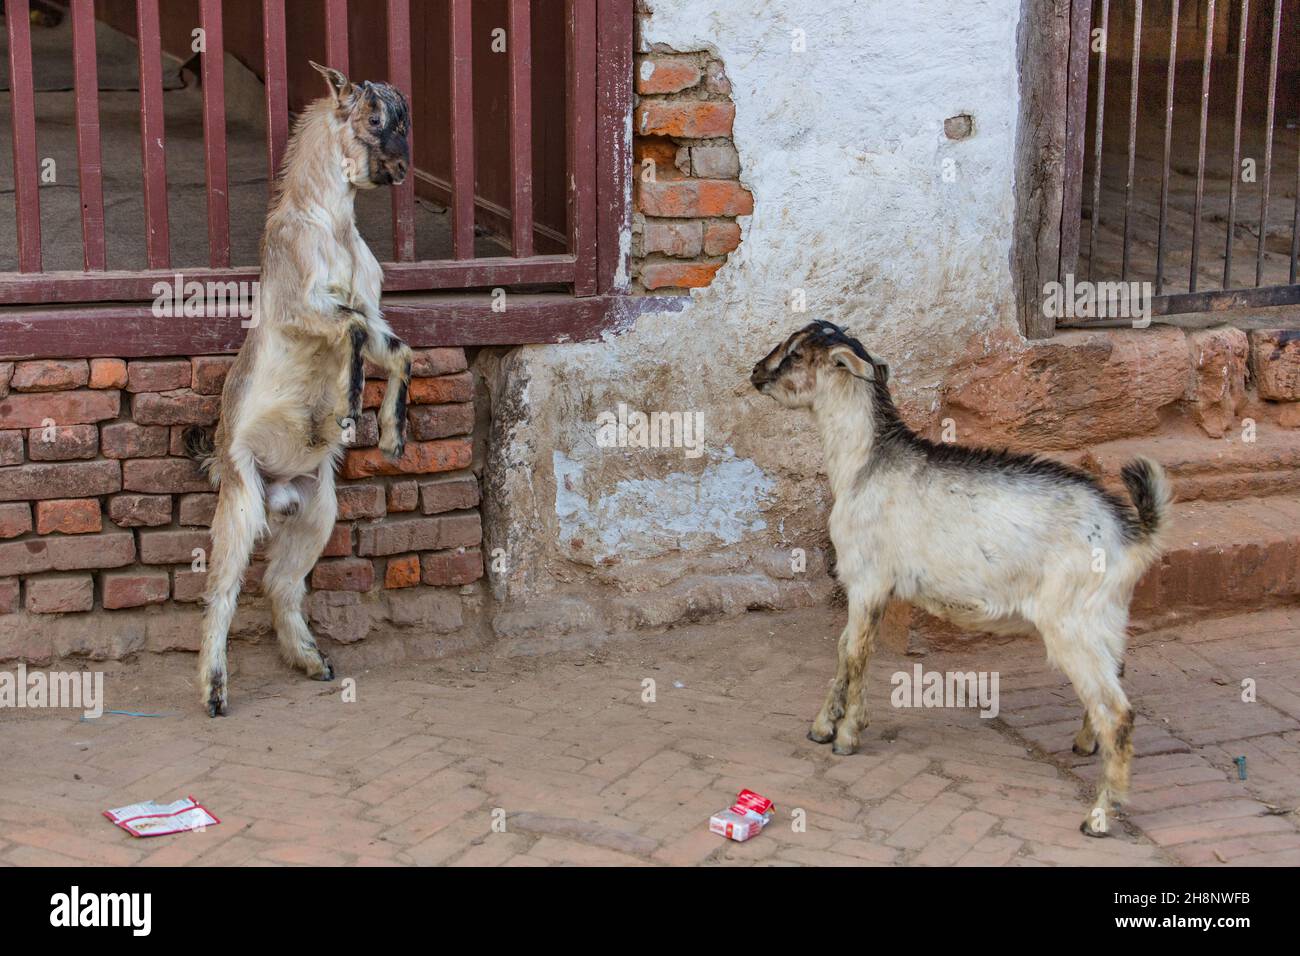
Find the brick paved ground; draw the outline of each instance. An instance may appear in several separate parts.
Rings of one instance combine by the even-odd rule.
[[[1300,607],[1204,622],[1136,637],[1126,678],[1139,710],[1133,798],[1116,837],[1094,841],[1077,832],[1098,763],[1069,753],[1079,709],[1062,678],[1048,669],[1036,642],[990,643],[913,658],[882,652],[873,663],[873,720],[857,756],[839,759],[803,738],[831,670],[841,613],[822,609],[741,619],[609,642],[594,651],[502,660],[487,652],[435,662],[386,666],[355,673],[358,701],[343,703],[339,685],[314,684],[280,668],[268,647],[235,646],[232,714],[217,721],[202,716],[190,684],[193,657],[178,655],[110,667],[106,681],[109,708],[167,713],[161,719],[107,715],[91,723],[65,712],[6,711],[0,723],[0,861],[9,864],[747,864],[1130,865],[1300,864]],[[987,721],[972,710],[890,708],[889,675],[919,662],[928,670],[998,670],[1001,716]],[[102,809],[146,799],[168,800],[194,794],[224,821],[204,832],[135,841],[100,817]],[[706,820],[743,786],[773,797],[782,812],[760,837],[744,845],[708,834]],[[1257,682],[1259,702],[1241,703],[1240,681]],[[656,681],[656,703],[642,702],[644,679]],[[1246,756],[1248,779],[1237,780],[1236,756]],[[791,827],[794,809],[803,810],[807,830]]]

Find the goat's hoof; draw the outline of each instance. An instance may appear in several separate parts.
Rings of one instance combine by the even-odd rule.
[[[390,460],[394,461],[400,459],[404,453],[405,444],[405,440],[401,439],[391,445],[381,444],[380,448],[382,453]]]
[[[1097,838],[1107,838],[1110,834],[1104,825],[1096,825],[1091,816],[1083,821],[1080,825],[1080,832],[1087,836]]]
[[[810,729],[806,735],[809,740],[819,744],[823,744],[830,743],[834,737],[834,729],[824,734],[820,734],[814,729]]]
[[[227,712],[227,702],[223,700],[218,692],[214,691],[210,696],[207,705],[207,713],[210,718],[214,718],[218,716],[225,716]]]
[[[837,739],[832,746],[832,753],[839,756],[850,756],[856,753],[858,746],[857,741],[843,742]]]
[[[334,670],[330,661],[324,654],[320,654],[321,664],[321,670],[310,676],[315,680],[325,682],[333,681],[335,676]]]
[[[1090,749],[1084,749],[1077,741],[1072,744],[1072,752],[1078,756],[1085,757],[1095,755],[1099,749],[1099,745],[1095,740]]]

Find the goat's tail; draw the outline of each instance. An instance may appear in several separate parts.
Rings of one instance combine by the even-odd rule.
[[[214,485],[218,484],[219,478],[216,467],[216,454],[213,428],[195,425],[191,425],[182,432],[182,445],[185,455],[198,463],[200,470],[208,476]]]
[[[1137,513],[1138,521],[1137,543],[1149,549],[1153,556],[1161,550],[1163,536],[1169,526],[1169,510],[1173,500],[1172,488],[1162,467],[1151,459],[1139,457],[1125,465],[1121,471],[1121,478],[1127,489]]]

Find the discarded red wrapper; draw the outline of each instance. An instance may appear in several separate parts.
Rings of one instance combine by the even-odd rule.
[[[772,801],[745,788],[738,795],[736,801],[731,807],[714,814],[710,819],[710,831],[737,842],[743,842],[757,835],[774,816],[774,805]]]

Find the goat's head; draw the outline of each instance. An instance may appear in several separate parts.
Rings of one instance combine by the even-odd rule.
[[[750,377],[751,382],[758,391],[770,396],[787,408],[811,408],[818,390],[840,377],[853,377],[884,386],[888,379],[888,368],[883,361],[871,356],[858,340],[839,327],[827,321],[816,321],[796,331],[755,365]]]
[[[339,120],[340,142],[349,179],[358,189],[401,184],[407,175],[410,163],[409,143],[410,113],[407,98],[400,90],[390,84],[366,81],[354,84],[341,72],[314,62],[310,64],[326,78],[336,116]]]

